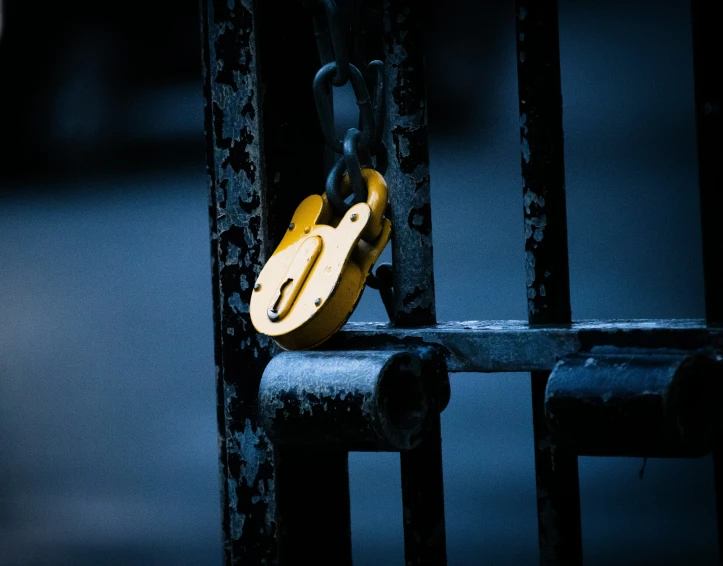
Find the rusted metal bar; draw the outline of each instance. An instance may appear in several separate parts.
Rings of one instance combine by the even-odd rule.
[[[521,145],[528,312],[530,324],[558,324],[571,322],[568,263],[562,115],[557,8],[556,0],[536,2],[517,0],[517,58]]]
[[[547,419],[558,446],[565,446],[579,455],[598,456],[675,457],[700,457],[710,453],[713,447],[721,401],[716,394],[716,384],[723,376],[723,364],[717,361],[715,353],[709,350],[698,351],[654,350],[608,347],[595,347],[591,352],[574,354],[559,361],[551,373],[546,390],[545,407]]]
[[[394,308],[394,325],[399,326],[416,326],[432,324],[436,321],[435,307],[429,164],[423,17],[427,4],[426,0],[385,0],[384,11],[387,126],[384,137],[390,156],[385,177],[390,188],[390,202],[392,229]]]
[[[723,150],[723,129],[722,125],[723,95],[720,84],[720,61],[723,56],[719,35],[718,24],[723,16],[723,3],[719,0],[691,0],[692,22],[693,57],[699,176],[706,319],[708,325],[718,327],[723,326],[723,275],[720,264],[723,253],[723,238],[720,233],[720,215],[723,208],[723,179],[720,167],[720,157]],[[719,559],[723,565],[723,434],[719,437],[714,455],[714,471],[718,525]]]
[[[596,346],[697,349],[707,347],[723,347],[723,328],[707,328],[702,320],[681,320],[633,320],[587,321],[564,325],[535,326],[523,321],[472,321],[441,323],[420,328],[398,328],[382,323],[349,323],[326,345],[328,349],[373,348],[397,348],[418,345],[439,345],[445,354],[449,372],[524,372],[552,370],[558,359],[577,352],[587,351]]]
[[[436,323],[434,288],[425,68],[424,61],[424,21],[429,2],[416,0],[385,0],[383,4],[387,124],[384,133],[384,141],[389,152],[388,167],[385,177],[390,188],[390,206],[392,226],[393,280],[394,298],[392,324],[397,327],[412,327]],[[437,413],[427,438],[419,448],[401,454],[401,463],[405,553],[406,564],[446,565],[446,547],[440,421]]]
[[[553,0],[516,0],[516,15],[518,90],[519,98],[527,286],[528,318],[531,325],[569,323],[571,319],[569,287],[562,119],[562,109],[557,2]],[[549,372],[533,372],[531,376],[540,558],[541,564],[577,565],[582,563],[582,550],[577,456],[555,445],[546,424],[544,410],[544,394]]]
[[[265,222],[266,208],[260,153],[255,145],[261,136],[259,85],[255,39],[257,21],[251,8],[252,2],[237,2],[232,10],[225,4],[203,0],[201,4],[203,29],[205,111],[208,169],[210,180],[210,211],[219,435],[225,564],[272,562],[275,556],[275,528],[273,512],[275,505],[273,462],[270,447],[263,431],[256,424],[256,390],[264,368],[272,354],[270,342],[254,333],[248,314],[250,288],[265,258]],[[246,23],[240,30],[237,24],[240,20]]]
[[[225,564],[277,564],[278,525],[294,523],[295,515],[284,518],[285,507],[276,503],[276,466],[269,440],[258,422],[257,395],[262,372],[275,351],[272,342],[254,331],[248,312],[250,293],[258,273],[286,227],[296,205],[307,194],[324,190],[323,139],[315,113],[311,85],[318,63],[311,21],[300,3],[290,3],[278,11],[265,2],[249,0],[222,2],[200,1],[204,76],[206,142],[210,185],[210,216],[220,454]],[[344,461],[329,462],[329,470],[338,469],[340,473],[326,475],[325,490],[317,490],[314,510],[321,516],[330,508],[329,520],[348,524],[348,516],[333,498],[348,490]],[[294,454],[285,463],[294,469]],[[315,519],[313,513],[306,516],[307,521]],[[287,472],[286,479],[299,477]]]

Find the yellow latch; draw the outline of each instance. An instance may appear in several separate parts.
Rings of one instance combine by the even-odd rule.
[[[362,168],[362,175],[368,190],[367,202],[356,203],[340,218],[335,218],[326,194],[309,196],[297,207],[285,236],[262,270],[255,284],[250,303],[251,320],[257,331],[274,339],[283,349],[292,350],[312,348],[324,342],[345,324],[361,297],[368,275],[390,239],[391,222],[383,216],[387,201],[387,186],[381,174],[370,168]],[[347,195],[352,191],[349,179],[346,175],[341,184],[342,194]]]

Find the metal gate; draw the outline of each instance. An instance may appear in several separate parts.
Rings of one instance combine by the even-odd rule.
[[[721,143],[720,43],[716,39],[721,1],[692,0],[696,106],[707,320],[572,321],[570,310],[557,4],[554,0],[516,0],[517,61],[527,285],[528,321],[437,323],[435,313],[424,66],[425,1],[378,1],[384,29],[366,34],[385,62],[387,122],[384,134],[389,153],[388,179],[393,229],[393,303],[391,324],[349,323],[315,355],[314,367],[342,373],[346,352],[410,352],[422,359],[429,372],[428,425],[423,442],[413,449],[400,449],[406,564],[446,564],[442,463],[439,413],[446,405],[446,372],[531,372],[540,564],[583,564],[577,455],[699,456],[714,451],[719,541],[723,540],[723,448],[716,449],[720,426],[720,348],[723,341],[723,271],[718,269],[723,253],[717,218],[723,208],[720,165]],[[310,83],[319,65],[309,15],[300,1],[201,0],[203,50],[217,378],[219,443],[225,559],[227,564],[352,564],[347,457],[350,446],[333,442],[334,428],[355,426],[336,416],[325,424],[330,441],[289,439],[273,444],[260,420],[259,387],[268,364],[280,351],[251,325],[248,308],[254,280],[284,231],[301,197],[322,191],[329,160],[315,112]]]

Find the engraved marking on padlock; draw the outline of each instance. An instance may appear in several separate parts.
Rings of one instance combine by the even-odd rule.
[[[318,236],[307,237],[299,247],[291,262],[281,283],[275,292],[267,310],[268,318],[273,321],[281,320],[290,310],[309,274],[322,249],[322,239]]]

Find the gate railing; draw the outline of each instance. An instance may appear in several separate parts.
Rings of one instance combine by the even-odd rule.
[[[387,85],[385,142],[389,150],[388,181],[393,228],[393,318],[391,323],[349,323],[323,349],[326,353],[431,347],[443,352],[449,372],[530,372],[541,564],[582,564],[582,548],[577,458],[578,454],[697,456],[714,450],[719,541],[723,541],[723,450],[715,449],[720,427],[719,351],[723,344],[723,243],[717,218],[723,208],[720,161],[721,143],[720,43],[716,36],[722,2],[692,1],[696,107],[707,320],[572,321],[570,311],[557,3],[553,0],[516,2],[517,59],[527,283],[528,321],[437,322],[435,313],[423,42],[424,1],[384,1],[384,54]],[[254,280],[279,239],[300,199],[313,192],[322,193],[328,161],[309,86],[319,64],[310,19],[300,1],[201,0],[215,330],[219,440],[225,561],[229,564],[351,564],[351,547],[347,450],[318,445],[274,447],[259,420],[259,386],[269,361],[280,352],[268,338],[255,332],[249,318],[249,302]],[[421,446],[400,452],[406,564],[446,564],[440,427],[438,411]]]

